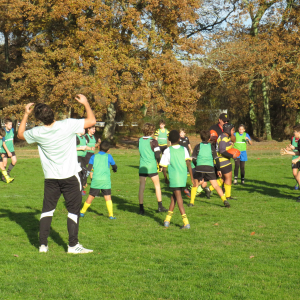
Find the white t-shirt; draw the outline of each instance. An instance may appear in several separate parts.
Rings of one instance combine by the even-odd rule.
[[[38,144],[38,148],[45,179],[63,179],[71,177],[78,174],[81,169],[77,161],[76,138],[76,133],[83,132],[85,119],[66,119],[61,121],[56,121],[52,127],[38,126],[24,132],[24,136],[28,144],[36,142]]]
[[[170,165],[170,151],[169,146],[164,152],[161,158],[160,163],[161,166],[166,167],[169,165]],[[185,160],[191,160],[191,159],[187,150],[185,146],[184,148],[185,156]],[[182,147],[181,145],[173,145],[175,146],[170,146],[173,147],[175,149]]]

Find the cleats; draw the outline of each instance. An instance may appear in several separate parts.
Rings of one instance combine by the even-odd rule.
[[[230,197],[232,196],[228,197],[227,196],[227,200],[237,200],[237,198],[235,197]]]
[[[190,207],[194,207],[195,205],[192,203],[190,203],[186,206]]]
[[[241,180],[241,184],[244,185],[245,184],[244,180]]]
[[[236,185],[238,184],[237,178],[236,180],[235,178],[233,184]]]
[[[80,217],[84,218],[83,217],[86,215],[84,213],[80,213]]]
[[[14,179],[14,178],[8,177],[8,179],[7,177],[5,181],[6,183],[10,183],[15,180]]]
[[[295,190],[298,190],[299,189],[299,185],[297,183],[294,187]]]
[[[188,189],[184,189],[184,192],[188,198],[191,198],[191,194],[189,190]]]
[[[203,190],[203,187],[202,189],[201,184],[197,189],[196,196],[199,196]]]
[[[205,189],[204,187],[205,194],[208,200],[209,199],[210,199],[211,194],[211,190],[207,187]]]
[[[164,222],[164,227],[167,228],[169,227],[170,223],[171,222],[165,221]]]
[[[166,208],[162,206],[158,208],[158,212],[168,212],[168,208],[167,210]]]
[[[82,191],[82,196],[86,196],[86,191]]]
[[[182,229],[190,229],[190,224],[186,224],[188,225],[185,225],[179,228]]]
[[[140,210],[138,214],[140,215],[144,215],[145,211],[144,213],[144,210]]]
[[[39,247],[39,253],[47,253],[48,251],[48,246],[42,245]]]
[[[224,206],[228,208],[230,208],[230,206],[229,202],[225,200],[224,202]],[[227,197],[227,199],[228,199],[228,198]]]
[[[111,220],[115,220],[117,218],[113,216],[109,216],[111,217],[107,217]]]
[[[93,250],[84,248],[81,244],[78,243],[78,244],[72,247],[68,246],[68,252],[66,253],[75,254],[84,254],[93,252]]]

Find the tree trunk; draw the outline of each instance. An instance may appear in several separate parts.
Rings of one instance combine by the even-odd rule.
[[[115,133],[115,128],[116,124],[115,120],[116,114],[116,110],[115,105],[114,103],[110,103],[107,109],[107,115],[106,122],[103,134],[105,139],[112,141]]]
[[[267,140],[272,140],[271,129],[270,113],[269,104],[268,86],[267,79],[264,75],[262,78],[262,89],[263,95],[264,113],[264,132],[265,130]]]
[[[253,135],[258,137],[257,117],[256,114],[255,107],[254,102],[255,104],[255,99],[253,89],[253,81],[251,81],[249,85],[249,97],[251,101],[250,104],[250,111],[249,111],[251,123],[253,131]]]
[[[10,73],[9,72],[9,38],[8,40],[9,33],[5,32],[4,33],[5,43],[4,48],[5,46],[5,56],[6,70],[6,74]],[[10,86],[10,82],[8,78],[7,80],[7,88],[11,87]]]

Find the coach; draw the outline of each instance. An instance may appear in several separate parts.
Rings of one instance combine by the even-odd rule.
[[[229,122],[229,120],[226,113],[221,113],[219,117],[218,122],[217,124],[213,125],[209,128],[209,131],[213,131],[212,130],[216,131],[218,136],[220,136],[223,132],[223,126],[224,124]]]

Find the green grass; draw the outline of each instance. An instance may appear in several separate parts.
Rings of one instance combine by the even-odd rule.
[[[112,173],[112,196],[116,221],[108,220],[104,197],[96,198],[80,224],[79,240],[85,247],[94,249],[94,253],[83,255],[66,255],[68,240],[66,223],[67,211],[62,197],[54,214],[49,242],[49,253],[38,254],[38,230],[43,197],[43,176],[39,158],[21,158],[24,147],[17,152],[20,158],[12,173],[16,180],[11,184],[0,183],[0,229],[1,233],[0,250],[1,268],[0,299],[299,299],[299,281],[300,203],[295,202],[299,192],[292,190],[295,182],[292,176],[289,157],[280,157],[277,151],[254,151],[249,153],[249,160],[246,164],[246,186],[233,186],[232,193],[239,201],[231,201],[231,209],[225,209],[216,194],[209,200],[203,197],[196,197],[195,207],[187,208],[188,198],[184,197],[186,212],[192,228],[186,231],[179,230],[182,222],[178,207],[174,213],[169,229],[162,227],[165,214],[156,213],[157,205],[152,182],[148,179],[145,192],[145,216],[138,215],[138,152],[134,150],[111,150],[118,167],[118,173]],[[164,205],[168,207],[171,192],[163,182],[164,175],[160,174]]]

